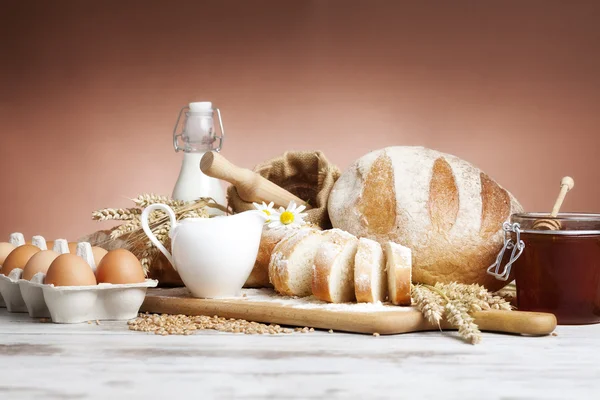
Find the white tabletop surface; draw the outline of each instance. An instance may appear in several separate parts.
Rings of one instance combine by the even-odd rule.
[[[25,314],[11,314],[0,308],[0,399],[206,399],[210,398],[329,399],[347,398],[358,399],[384,398],[403,399],[431,398],[458,399],[600,399],[600,325],[556,328],[556,336],[528,337],[484,333],[483,343],[475,346],[463,343],[451,332],[434,332],[375,337],[367,335],[318,332],[270,336],[202,332],[189,336],[161,336],[128,330],[126,322],[103,322],[97,324],[60,325],[31,319]]]

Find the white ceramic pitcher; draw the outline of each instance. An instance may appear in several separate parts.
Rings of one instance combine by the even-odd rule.
[[[260,211],[248,211],[230,216],[219,216],[211,218],[193,218],[177,221],[175,213],[169,206],[162,204],[153,204],[144,209],[141,220],[144,231],[151,241],[167,258],[193,296],[203,298],[235,297],[240,295],[241,288],[251,273],[256,259],[266,215]],[[154,210],[162,210],[169,215],[171,222],[171,229],[169,233],[171,239],[172,255],[158,240],[149,227],[148,217]]]

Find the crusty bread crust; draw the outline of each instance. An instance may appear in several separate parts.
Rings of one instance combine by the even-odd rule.
[[[306,238],[311,235],[319,235],[320,231],[311,227],[297,230],[282,240],[274,246],[270,259],[268,271],[269,271],[269,279],[275,290],[281,294],[291,296],[297,295],[291,287],[289,271],[287,267],[287,260],[292,254],[299,244]]]
[[[391,303],[395,305],[407,306],[411,305],[411,300],[412,266],[410,249],[389,241],[385,246],[386,261],[388,277],[389,298]]]
[[[360,238],[355,259],[354,281],[355,287],[355,293],[357,302],[365,302],[372,303],[385,300],[387,296],[387,276],[385,268],[385,259],[383,255],[383,251],[381,246],[378,242],[365,238]],[[382,266],[383,263],[383,272],[380,278],[384,284],[381,288],[381,297],[376,297],[377,286],[381,283],[374,281],[375,275],[375,269],[380,269]]]
[[[451,230],[455,223],[459,212],[459,197],[455,179],[450,165],[442,156],[433,163],[432,176],[430,182],[428,207],[433,230],[439,232],[447,232]]]
[[[332,281],[332,270],[337,259],[341,254],[346,246],[352,241],[357,241],[357,238],[347,232],[337,229],[333,229],[323,232],[325,241],[321,245],[315,257],[313,269],[312,288],[313,295],[320,300],[328,302],[334,302],[333,291],[335,285],[340,283]],[[351,301],[354,299],[348,299],[345,301]]]
[[[395,268],[393,272],[395,284],[395,289],[393,293],[390,293],[390,300],[394,305],[407,306],[411,306],[411,296],[410,292],[411,284],[411,269],[401,269]]]
[[[328,208],[333,227],[345,230],[357,236],[376,240],[383,245],[388,241],[404,244],[413,250],[413,281],[432,285],[441,282],[479,283],[491,290],[498,290],[511,280],[502,282],[487,274],[487,269],[494,261],[503,244],[502,224],[514,213],[522,212],[522,207],[511,194],[473,165],[457,157],[421,147],[396,146],[374,151],[360,158],[342,174],[334,186],[329,199]]]
[[[321,246],[315,258],[313,269],[312,288],[312,292],[315,297],[323,301],[329,302],[333,302],[330,289],[330,281],[331,271],[336,254],[336,250],[340,251],[339,246],[326,242],[321,245]]]

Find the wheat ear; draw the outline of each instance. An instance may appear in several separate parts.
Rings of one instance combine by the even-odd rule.
[[[136,219],[135,218],[142,213],[140,209],[134,208],[121,208],[117,209],[109,208],[98,210],[92,213],[92,219],[97,221],[116,220],[123,220],[123,221]]]

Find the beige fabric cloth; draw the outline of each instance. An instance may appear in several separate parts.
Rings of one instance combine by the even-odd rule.
[[[259,174],[307,202],[312,208],[306,211],[307,215],[307,221],[317,225],[324,229],[330,229],[331,225],[327,211],[327,203],[330,192],[335,182],[341,176],[338,167],[330,163],[321,151],[289,151],[278,157],[258,165],[253,170]],[[230,186],[227,193],[229,205],[235,213],[254,209],[253,204],[242,200],[239,196],[235,187]]]

